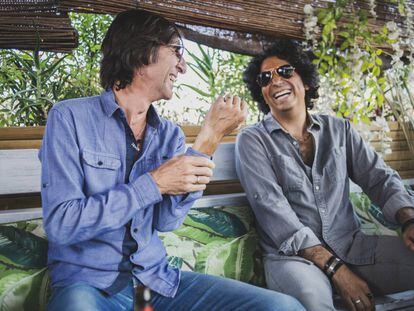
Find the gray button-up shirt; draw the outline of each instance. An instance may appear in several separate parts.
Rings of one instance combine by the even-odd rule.
[[[414,198],[407,193],[398,174],[386,165],[380,156],[368,146],[346,120],[323,115],[309,115],[310,124],[308,129],[315,142],[315,155],[312,167],[307,166],[301,158],[298,142],[280,126],[270,113],[258,124],[246,128],[239,134],[236,145],[236,169],[256,218],[258,231],[265,254],[288,256],[295,255],[302,249],[321,244],[329,248],[345,261],[352,264],[366,264],[373,263],[377,236],[364,236],[360,229],[360,224],[349,199],[349,178],[361,187],[366,194],[381,208],[387,220],[396,224],[395,216],[398,209],[408,206],[414,206]]]

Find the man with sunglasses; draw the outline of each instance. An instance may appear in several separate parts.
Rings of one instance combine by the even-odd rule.
[[[110,26],[102,44],[101,83],[105,91],[99,96],[68,100],[57,104],[50,110],[40,155],[42,166],[42,199],[45,229],[49,240],[48,265],[51,280],[52,294],[48,310],[134,310],[134,289],[145,285],[152,290],[151,304],[157,310],[304,310],[297,300],[288,296],[233,280],[190,272],[183,272],[168,265],[165,249],[157,232],[172,231],[180,226],[193,202],[200,197],[210,179],[214,165],[210,158],[223,136],[238,127],[246,115],[246,104],[237,96],[220,97],[212,104],[193,146],[186,150],[184,134],[178,126],[158,115],[152,102],[171,99],[178,75],[186,73],[186,63],[182,56],[184,49],[180,34],[175,25],[160,16],[140,10],[131,10],[119,14]]]
[[[297,42],[289,40],[277,40],[260,55],[252,59],[244,74],[244,80],[264,117],[258,124],[245,128],[238,136],[236,147],[236,169],[255,215],[264,255],[265,276],[268,288],[294,296],[310,311],[334,310],[332,285],[350,310],[370,310],[374,308],[373,294],[384,294],[414,289],[414,200],[405,189],[397,173],[384,164],[383,160],[364,142],[348,121],[325,115],[312,115],[307,112],[313,107],[312,101],[317,98],[318,81],[317,72],[308,55]],[[359,185],[368,196],[382,208],[385,217],[392,223],[402,225],[402,237],[368,236],[362,233],[349,198],[349,178]]]

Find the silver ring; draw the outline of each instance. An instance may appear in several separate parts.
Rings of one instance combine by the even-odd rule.
[[[353,301],[355,304],[358,304],[362,302],[361,299],[357,299]]]
[[[201,176],[195,176],[197,177],[196,182],[196,184],[199,184],[199,177]]]

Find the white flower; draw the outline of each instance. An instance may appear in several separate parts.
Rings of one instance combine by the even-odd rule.
[[[313,14],[313,7],[309,4],[307,4],[305,5],[303,10],[305,14],[309,15]]]
[[[387,22],[386,25],[386,26],[388,30],[393,32],[398,30],[397,24],[393,21],[389,21],[391,22]]]

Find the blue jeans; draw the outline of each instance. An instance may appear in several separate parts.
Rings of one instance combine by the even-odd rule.
[[[248,311],[255,310],[265,311],[269,310],[280,311],[288,311],[305,310],[297,300],[287,295],[233,280],[209,275],[183,271],[178,291],[174,298],[168,298],[153,292],[151,302],[156,311],[173,310],[209,310],[244,310]],[[132,282],[117,294],[110,296],[99,290],[84,283],[76,283],[66,287],[55,288],[48,306],[48,310],[56,310],[63,311],[68,310],[75,311],[133,310],[133,287]]]

